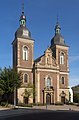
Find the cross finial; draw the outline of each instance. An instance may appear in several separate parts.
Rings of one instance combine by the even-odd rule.
[[[58,23],[59,17],[57,13],[57,25]]]
[[[22,14],[24,14],[24,0],[22,0]]]

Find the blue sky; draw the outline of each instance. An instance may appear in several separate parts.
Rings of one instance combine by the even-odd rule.
[[[29,29],[31,33],[32,38],[35,40],[34,53],[34,58],[36,58],[39,56],[43,54],[43,53],[50,44],[51,40],[54,35],[55,31],[54,30],[56,24],[57,18],[57,14],[59,17],[59,21],[61,28],[61,33],[65,40],[66,44],[70,46],[69,51],[69,65],[70,69],[69,82],[70,86],[73,86],[79,84],[79,0],[24,0],[24,6],[25,14],[27,18],[27,26]],[[11,44],[14,39],[14,36],[15,32],[19,26],[19,19],[21,14],[22,8],[22,0],[0,0],[0,44],[0,67],[4,68],[2,67],[6,66],[7,68],[9,65],[12,66],[12,48]]]

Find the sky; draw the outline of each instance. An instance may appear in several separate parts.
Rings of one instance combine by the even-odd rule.
[[[61,27],[61,33],[65,40],[65,42],[69,47],[69,71],[70,69],[69,78],[69,84],[70,86],[74,86],[79,84],[79,0],[24,0],[24,11],[27,19],[26,25],[28,29],[29,29],[31,33],[31,37],[35,40],[34,49],[34,59],[38,57],[44,53],[48,46],[50,46],[51,40],[55,34],[55,33],[54,29],[57,21],[57,17],[58,15],[58,20]],[[19,19],[21,15],[22,9],[22,2],[23,0],[0,0],[0,44],[0,67],[2,68],[10,66],[12,66],[12,46],[11,44],[15,37],[15,33],[16,31],[19,27]]]

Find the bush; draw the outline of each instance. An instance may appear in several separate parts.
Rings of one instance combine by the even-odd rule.
[[[41,103],[37,103],[37,106],[43,106],[43,104]]]
[[[56,102],[55,105],[64,105],[64,103],[60,102]]]
[[[6,102],[1,102],[0,105],[3,106],[8,107],[8,103]]]
[[[39,102],[37,103],[32,103],[33,106],[45,106],[46,104],[45,102],[44,104]]]
[[[73,105],[75,104],[71,102],[67,102],[66,105]]]
[[[33,106],[31,102],[30,104],[19,103],[18,106],[25,107],[32,107]]]

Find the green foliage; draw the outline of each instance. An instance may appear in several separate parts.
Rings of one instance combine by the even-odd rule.
[[[40,106],[45,106],[46,104],[45,102],[44,104],[39,102],[33,105]]]
[[[1,102],[0,105],[3,106],[8,107],[8,102]]]
[[[73,91],[73,100],[75,103],[79,103],[79,93],[77,93],[79,90],[79,85],[72,87]]]
[[[22,77],[21,79],[21,73],[17,73],[17,71],[16,70],[11,68],[12,67],[7,68],[5,67],[4,69],[0,69],[0,95],[6,94],[5,95],[8,97],[5,99],[9,100],[8,99],[9,94],[13,93],[14,89],[15,86],[17,88],[20,87],[22,80],[21,82]]]
[[[0,87],[0,95],[1,97],[4,93],[4,92]]]
[[[19,103],[18,106],[27,107],[32,107],[33,106],[30,102],[29,104]]]
[[[74,93],[73,97],[74,95],[74,99],[73,99],[75,103],[79,103],[79,94],[78,93]]]

